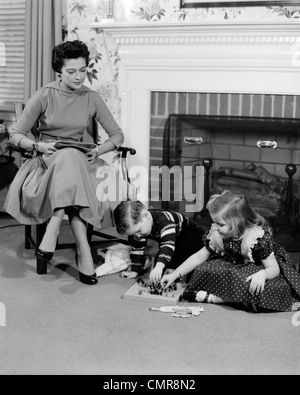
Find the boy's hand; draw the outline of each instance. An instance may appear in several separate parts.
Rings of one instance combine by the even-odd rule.
[[[162,277],[163,268],[162,268],[157,265],[156,265],[154,269],[150,272],[150,277],[149,275],[150,282],[156,283],[160,282],[160,281]]]

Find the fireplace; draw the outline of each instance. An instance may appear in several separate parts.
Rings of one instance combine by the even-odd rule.
[[[299,126],[300,112],[292,119],[292,109],[300,106],[300,97],[288,95],[258,95],[193,93],[155,92],[152,96],[151,127],[150,132],[150,169],[164,165],[172,167],[178,165],[182,167],[190,165],[196,161],[199,167],[203,159],[207,157],[213,159],[213,169],[230,167],[242,170],[254,163],[258,166],[263,165],[268,172],[281,179],[283,183],[287,180],[286,165],[299,163]],[[158,183],[150,178],[150,188],[149,201],[152,206],[159,207],[162,200],[161,188],[154,190]],[[201,144],[182,143],[182,139],[189,136],[202,138]],[[257,147],[259,141],[273,141],[277,148]],[[299,171],[294,177],[294,190],[299,196]],[[184,212],[184,205],[173,204]],[[168,162],[166,156],[175,158]],[[166,142],[170,138],[170,143],[166,148]],[[184,136],[181,136],[181,130],[184,130]]]
[[[130,159],[131,175],[140,181],[138,198],[150,206],[149,194],[154,193],[151,187],[151,166],[162,166],[163,142],[163,133],[167,119],[172,114],[183,115],[249,116],[300,119],[300,70],[299,53],[300,35],[298,21],[287,22],[272,21],[236,23],[231,21],[216,23],[199,22],[151,23],[93,23],[92,27],[102,30],[118,47],[120,59],[118,87],[121,106],[121,126],[125,134],[125,144],[137,148],[137,154]],[[295,134],[289,137],[285,143],[289,143],[292,150],[281,144],[275,149],[260,149],[256,147],[257,137],[246,133],[245,138],[249,144],[252,138],[252,148],[256,155],[260,152],[266,157],[266,162],[262,161],[269,171],[277,176],[288,179],[284,165],[291,163],[298,165],[300,161],[300,144]],[[297,189],[300,177],[300,168],[293,176],[293,182]],[[140,168],[145,169],[141,177],[136,176]],[[279,156],[283,163],[276,163]],[[198,100],[201,95],[204,100]],[[272,163],[275,155],[276,162]]]
[[[118,47],[121,61],[119,65],[119,82],[118,86],[121,105],[121,115],[120,122],[125,134],[125,144],[137,148],[137,154],[129,160],[135,178],[136,167],[141,167],[146,170],[140,180],[139,198],[149,205],[151,152],[163,148],[152,146],[150,132],[153,128],[162,133],[158,139],[162,142],[164,125],[170,113],[186,114],[193,105],[193,98],[186,104],[185,99],[187,95],[206,95],[208,99],[205,109],[209,109],[208,115],[223,115],[224,108],[222,99],[224,95],[230,97],[229,103],[237,103],[233,107],[233,113],[225,115],[243,115],[234,111],[240,111],[239,102],[242,96],[248,100],[252,112],[251,116],[256,115],[255,111],[261,111],[258,116],[275,116],[272,112],[278,98],[287,104],[287,114],[283,115],[289,118],[299,118],[300,104],[299,106],[300,83],[299,50],[300,36],[298,22],[277,22],[267,21],[263,23],[236,23],[227,21],[213,24],[204,22],[178,23],[139,23],[135,24],[121,23],[92,23],[93,27],[99,28],[113,39]],[[262,114],[262,101],[261,107],[251,104],[251,98],[255,96],[267,96],[264,108],[271,113]],[[164,104],[167,92],[175,94],[175,99],[169,107]],[[293,163],[300,163],[299,150],[293,159]],[[156,94],[161,105],[154,104],[153,99]],[[278,168],[282,176],[286,176],[285,171]],[[278,112],[276,117],[283,117],[282,112]],[[150,116],[154,106],[155,117]],[[300,170],[294,177],[299,178]]]

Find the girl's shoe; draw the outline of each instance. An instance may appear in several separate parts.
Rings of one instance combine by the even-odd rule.
[[[199,291],[196,295],[196,301],[198,302],[209,303],[209,299],[210,293],[209,293],[205,291]]]
[[[47,272],[47,264],[50,263],[54,253],[53,252],[49,252],[38,249],[36,253],[37,259],[37,273],[40,274],[46,274]]]
[[[79,276],[80,282],[81,282],[87,285],[94,285],[98,283],[98,281],[97,277],[95,273],[93,275],[89,275],[83,274],[83,273],[79,271]],[[79,268],[78,261],[78,254],[76,253],[75,257],[75,261],[78,268]]]
[[[196,300],[196,292],[194,291],[187,290],[183,292],[182,299],[190,302],[195,302]]]
[[[215,295],[208,293],[210,292],[203,291],[199,291],[196,295],[196,302],[209,303],[220,304],[224,303],[223,299],[220,298]]]

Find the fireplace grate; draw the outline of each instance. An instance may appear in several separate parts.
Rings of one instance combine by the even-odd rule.
[[[239,190],[247,195],[252,206],[269,220],[273,228],[275,236],[288,251],[300,251],[299,201],[298,182],[293,179],[297,171],[297,166],[291,162],[298,154],[298,140],[300,133],[300,120],[279,118],[222,116],[170,114],[165,124],[163,140],[163,165],[169,168],[191,166],[195,167],[205,165],[205,188],[203,202],[204,208],[210,194],[219,193],[226,189],[234,189]],[[185,203],[183,195],[182,201],[174,200],[171,195],[170,201],[162,201],[162,208],[178,210],[184,212]],[[207,225],[211,222],[205,209],[192,215],[196,220]]]

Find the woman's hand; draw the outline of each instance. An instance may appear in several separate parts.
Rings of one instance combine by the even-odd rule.
[[[38,142],[37,151],[46,155],[47,156],[49,156],[53,154],[58,149],[54,146],[55,144],[55,142]]]
[[[87,159],[89,163],[94,163],[95,159],[99,156],[98,146],[97,148],[94,148],[87,153]]]
[[[165,288],[171,287],[169,286],[173,283],[174,283],[179,276],[179,274],[175,269],[172,273],[164,275],[161,280],[161,285]]]
[[[246,283],[247,282],[251,281],[249,288],[249,291],[251,295],[258,295],[264,291],[265,284],[266,280],[266,274],[264,270],[262,270],[250,276],[246,279]]]

